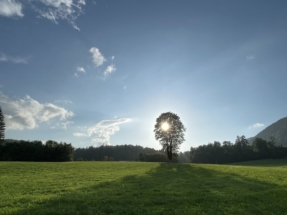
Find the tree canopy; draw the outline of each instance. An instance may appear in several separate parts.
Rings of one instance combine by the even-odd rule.
[[[242,136],[237,136],[236,140],[234,144],[228,141],[224,141],[222,144],[218,141],[214,141],[214,143],[210,143],[206,145],[201,145],[195,148],[191,147],[190,152],[190,159],[192,163],[203,163],[218,164],[239,162],[255,160],[262,159],[279,159],[287,157],[287,148],[280,146],[276,145],[276,141],[274,137],[270,137],[270,142],[260,138],[256,138],[251,145],[248,142],[244,135]]]
[[[158,152],[160,152],[152,148],[149,148],[136,145],[118,145],[114,146],[110,145],[109,146],[101,145],[103,146],[96,147],[92,147],[92,146],[85,148],[77,148],[74,152],[74,160],[90,160],[101,161],[105,159],[105,156],[109,157],[108,158],[112,157],[115,161],[137,161],[140,159],[139,156],[141,153],[144,154],[148,154]]]
[[[4,117],[2,112],[2,108],[0,106],[0,145],[1,145],[5,137],[5,126]]]
[[[170,112],[166,112],[168,113],[163,113],[156,119],[155,130],[154,128],[155,135],[155,139],[160,141],[158,142],[162,145],[162,149],[167,155],[169,160],[171,161],[174,153],[175,154],[178,152],[180,145],[184,141],[185,141],[184,137],[184,133],[186,129],[181,121],[179,116],[177,114]]]
[[[0,156],[0,160],[9,161],[73,161],[73,153],[74,149],[72,145],[70,144],[60,142],[60,143],[50,140],[44,144],[40,141],[25,141],[23,140],[19,141],[15,140],[11,142],[7,142],[1,147]]]

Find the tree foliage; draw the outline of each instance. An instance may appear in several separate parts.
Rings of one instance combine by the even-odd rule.
[[[115,146],[105,146],[93,147],[81,148],[77,148],[74,153],[74,160],[78,160],[80,158],[84,160],[90,160],[101,161],[107,159],[104,157],[113,158],[115,162],[116,161],[138,161],[139,159],[139,154],[142,153],[152,153],[157,152],[157,150],[150,148],[143,148],[142,146],[134,145],[117,145]]]
[[[236,140],[234,144],[228,141],[224,141],[222,144],[216,141],[214,143],[210,143],[206,145],[202,145],[195,148],[190,148],[190,158],[192,163],[209,163],[214,164],[229,163],[247,161],[253,160],[273,158],[274,159],[278,158],[278,159],[287,157],[287,148],[280,146],[276,145],[276,141],[275,141],[274,137],[270,137],[270,142],[260,138],[256,138],[250,146],[245,136],[237,136]]]
[[[155,152],[153,153],[140,153],[139,157],[140,161],[149,162],[167,162],[169,161],[165,153],[161,152]],[[178,159],[173,159],[172,162],[177,163],[178,161]]]
[[[190,151],[184,151],[186,152],[181,152],[177,154],[177,158],[179,163],[190,163]]]
[[[178,153],[179,148],[181,143],[185,140],[184,137],[184,133],[186,129],[181,121],[179,116],[171,112],[167,112],[160,115],[156,120],[155,129],[154,128],[155,135],[155,139],[159,141],[162,146],[162,150],[166,153],[169,160],[171,161],[174,154]],[[163,128],[164,123],[165,124],[169,125],[168,126],[167,128]]]
[[[0,145],[2,144],[5,137],[5,126],[4,117],[1,106],[0,108]]]
[[[44,144],[40,141],[15,141],[9,142],[2,146],[2,151],[1,155],[0,160],[11,161],[71,161],[74,149],[71,144],[63,143],[58,143],[54,141],[50,140]]]
[[[104,157],[103,161],[114,161],[114,158],[113,157],[105,156]]]

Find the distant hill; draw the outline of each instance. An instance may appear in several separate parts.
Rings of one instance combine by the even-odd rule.
[[[261,138],[265,140],[270,140],[270,136],[274,136],[276,140],[276,145],[281,145],[286,147],[287,145],[287,117],[285,117],[272,124],[263,130],[254,137],[249,138],[248,140],[251,144],[255,138]]]

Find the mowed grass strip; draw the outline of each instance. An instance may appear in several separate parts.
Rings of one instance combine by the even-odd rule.
[[[0,214],[11,214],[15,215],[36,214],[42,215],[57,214],[168,214],[287,214],[287,168],[256,167],[223,165],[177,164],[129,162],[78,162],[56,163],[0,162]]]

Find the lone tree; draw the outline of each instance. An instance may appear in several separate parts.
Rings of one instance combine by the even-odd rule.
[[[2,112],[2,108],[0,106],[0,146],[4,141],[5,135],[4,131],[5,133],[5,126],[4,117]]]
[[[156,119],[155,130],[154,128],[155,136],[156,140],[160,140],[159,141],[162,146],[163,151],[167,153],[168,158],[171,162],[173,154],[173,153],[177,153],[179,148],[179,145],[185,140],[184,137],[184,133],[186,129],[182,123],[179,116],[171,112],[166,112],[168,113],[163,113]]]

